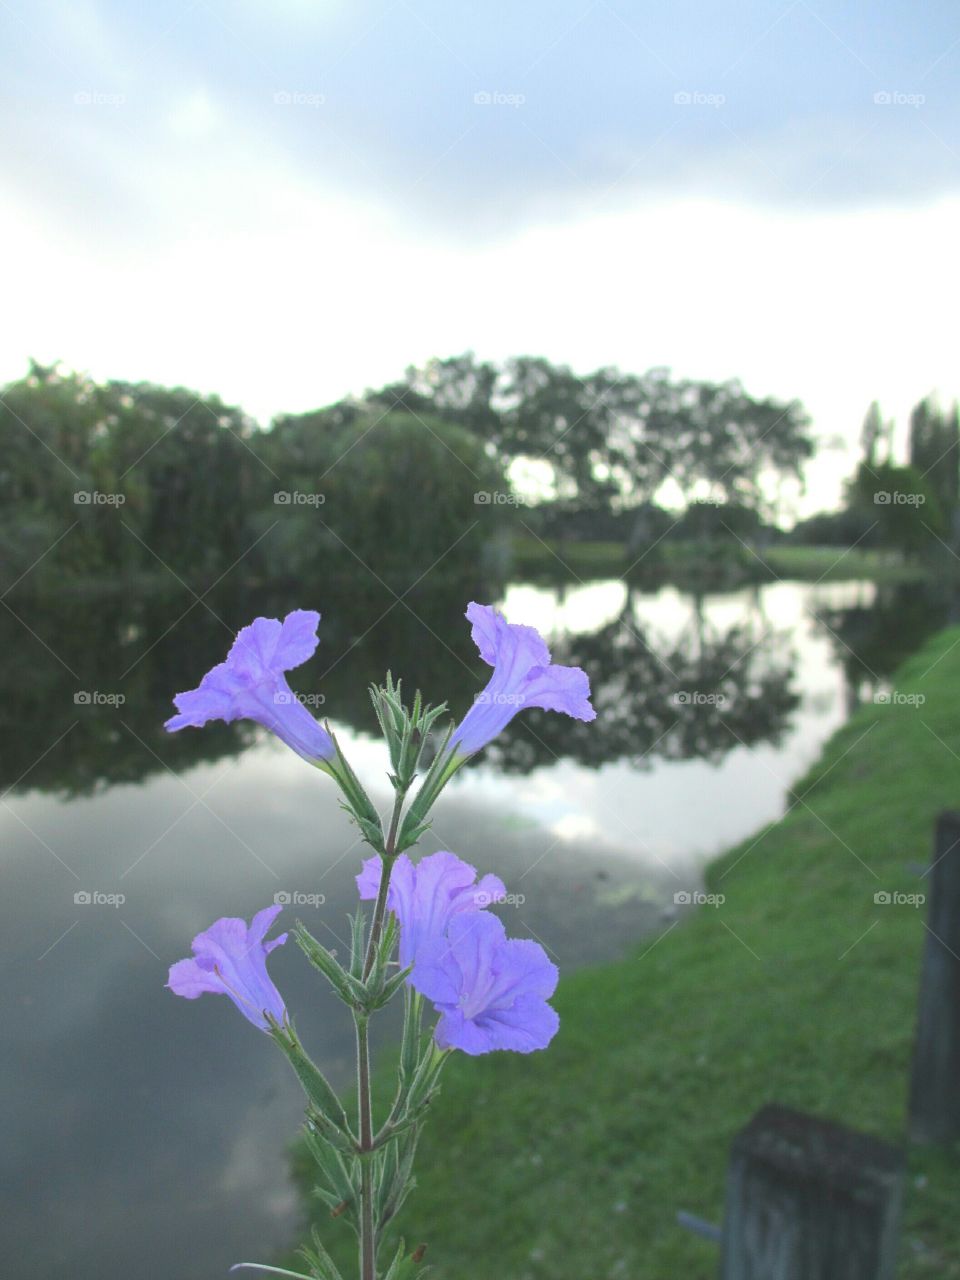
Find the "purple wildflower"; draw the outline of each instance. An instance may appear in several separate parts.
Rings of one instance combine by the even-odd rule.
[[[266,957],[288,939],[286,932],[266,943],[262,940],[282,909],[278,904],[257,912],[249,927],[241,918],[222,918],[195,937],[192,943],[193,957],[181,960],[171,966],[167,986],[176,994],[193,1000],[205,993],[226,994],[251,1023],[264,1030],[269,1030],[266,1012],[282,1024],[286,1013],[282,997],[266,972]]]
[[[414,864],[406,854],[401,854],[394,863],[387,894],[387,907],[397,915],[400,927],[399,959],[402,968],[413,965],[422,946],[433,940],[442,940],[451,919],[461,913],[476,912],[506,896],[505,886],[498,876],[487,874],[477,883],[477,870],[449,851],[437,851]],[[380,884],[382,861],[378,856],[364,861],[362,871],[356,878],[361,900],[375,900]]]
[[[589,677],[580,668],[551,664],[549,649],[540,634],[532,627],[510,623],[493,607],[470,602],[465,615],[473,625],[472,635],[483,660],[495,669],[491,678],[453,734],[450,746],[457,755],[466,756],[479,750],[497,736],[520,710],[531,706],[562,712],[576,719],[590,721],[597,715],[590,703]]]
[[[176,695],[174,702],[179,713],[164,724],[169,733],[188,726],[199,727],[211,720],[251,719],[268,728],[309,763],[317,764],[334,758],[335,746],[329,734],[322,728],[290,688],[283,673],[304,663],[314,652],[318,644],[317,627],[321,616],[316,611],[294,610],[283,620],[261,617],[239,631],[225,661],[215,666],[203,677],[198,688]]]
[[[555,990],[559,974],[541,946],[532,940],[508,939],[502,921],[488,912],[455,915],[449,922],[446,940],[432,940],[420,950],[412,978],[413,986],[432,1002],[441,1016],[434,1035],[440,1048],[458,1048],[472,1057],[499,1049],[525,1053],[546,1048],[559,1027],[559,1017],[546,1000]]]

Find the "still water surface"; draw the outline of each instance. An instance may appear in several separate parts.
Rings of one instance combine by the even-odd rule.
[[[9,654],[2,755],[3,941],[4,1110],[2,1255],[17,1280],[137,1276],[145,1280],[192,1280],[225,1275],[230,1262],[283,1248],[295,1234],[299,1214],[285,1155],[302,1113],[298,1087],[277,1052],[223,1000],[181,1001],[163,989],[169,964],[189,952],[189,938],[221,914],[249,916],[280,893],[324,899],[292,908],[328,946],[342,945],[361,852],[330,783],[269,737],[243,727],[166,736],[160,728],[173,692],[191,684],[226,651],[228,633],[253,613],[326,602],[301,592],[294,601],[224,600],[189,614],[122,601],[50,606],[22,602],[3,637]],[[502,907],[511,933],[539,938],[563,969],[621,954],[674,913],[674,894],[698,887],[708,858],[783,812],[789,790],[855,703],[882,685],[906,650],[942,621],[943,606],[864,584],[776,584],[697,600],[671,587],[646,595],[603,581],[566,589],[514,583],[500,595],[509,619],[538,626],[551,640],[556,661],[578,661],[591,675],[599,716],[592,726],[531,712],[446,790],[426,849],[446,847],[502,877],[520,905]],[[324,692],[324,708],[379,805],[388,805],[383,749],[373,737],[363,685],[387,664],[461,715],[484,680],[454,588],[449,599],[395,609],[371,598],[338,632],[336,601],[325,610],[319,656],[290,678],[295,690]],[[294,946],[274,955],[270,966],[305,1039],[339,1086],[350,1080],[351,1029]],[[124,694],[123,704],[75,700],[78,692]],[[82,893],[124,896],[120,906],[74,900]]]

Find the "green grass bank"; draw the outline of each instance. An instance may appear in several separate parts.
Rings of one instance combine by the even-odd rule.
[[[777,1100],[894,1142],[902,1141],[926,909],[874,904],[877,890],[923,892],[926,886],[906,864],[929,859],[933,819],[940,808],[960,806],[960,627],[932,638],[899,672],[897,691],[924,695],[923,705],[892,703],[863,707],[830,741],[820,761],[795,789],[787,815],[710,865],[707,888],[726,897],[721,907],[704,907],[619,962],[563,976],[556,999],[562,1027],[549,1051],[524,1057],[506,1054],[452,1059],[417,1159],[419,1183],[398,1222],[409,1243],[427,1242],[436,1280],[616,1280],[714,1280],[718,1251],[674,1223],[681,1207],[715,1222],[721,1219],[727,1150],[734,1134],[764,1102]],[[912,1151],[899,1277],[960,1277],[960,1152]],[[327,1242],[340,1233],[329,1220],[321,1226]]]
[[[884,583],[916,580],[929,572],[921,564],[905,561],[898,552],[857,548],[796,546],[782,543],[754,551],[733,539],[713,544],[664,541],[643,555],[631,554],[622,544],[610,541],[549,541],[526,536],[513,539],[510,571],[521,576],[548,577],[573,574],[582,579],[625,576],[653,585],[671,584],[692,589],[705,585],[728,590],[747,583],[784,579],[812,581],[871,580]]]

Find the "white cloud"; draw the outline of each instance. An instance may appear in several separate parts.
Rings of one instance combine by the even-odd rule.
[[[72,224],[67,241],[56,224],[21,205],[0,211],[0,233],[7,248],[0,379],[19,377],[29,356],[61,359],[98,377],[142,378],[218,392],[266,420],[276,411],[306,409],[397,376],[407,363],[472,348],[483,358],[539,353],[583,371],[608,363],[636,372],[663,363],[682,375],[718,379],[739,375],[751,393],[804,400],[820,434],[855,440],[866,405],[874,398],[902,421],[913,402],[934,387],[954,393],[955,350],[947,308],[960,282],[953,246],[960,199],[907,210],[791,212],[701,201],[642,202],[631,210],[535,227],[471,251],[415,234],[381,209],[324,195],[321,175],[292,173],[265,162],[253,169],[227,148],[222,169],[195,188],[187,171],[176,189],[165,190],[166,168],[128,175],[142,199],[152,188],[160,202],[150,235],[119,244],[99,237],[95,227]],[[832,500],[853,459],[830,453],[812,465],[810,507]],[[179,128],[214,129],[218,110],[205,93],[184,99]]]
[[[167,116],[168,127],[176,136],[186,139],[205,138],[217,132],[223,124],[223,113],[206,89],[201,88],[177,98]]]

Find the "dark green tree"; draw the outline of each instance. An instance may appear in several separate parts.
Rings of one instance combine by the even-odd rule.
[[[799,403],[752,399],[736,381],[719,384],[671,379],[668,370],[654,369],[643,375],[627,374],[608,366],[582,376],[540,357],[518,356],[498,366],[466,354],[408,370],[403,381],[366,394],[366,403],[382,412],[398,406],[420,415],[434,412],[474,433],[505,468],[517,458],[534,459],[551,467],[556,496],[578,505],[650,502],[667,479],[672,479],[688,499],[700,492],[718,500],[760,507],[768,487],[782,477],[798,478],[813,450],[808,421]],[[335,409],[341,416],[356,409],[350,401]]]
[[[411,582],[425,572],[456,573],[481,559],[505,508],[491,500],[494,494],[507,492],[508,485],[498,464],[488,456],[479,440],[461,427],[426,414],[399,411],[371,413],[345,423],[337,414],[322,412],[284,418],[258,441],[258,456],[270,466],[281,499],[259,509],[258,520],[265,533],[258,556],[271,578],[337,572]]]
[[[946,531],[944,520],[937,498],[928,482],[915,467],[898,465],[888,461],[870,468],[861,463],[852,485],[850,501],[866,513],[872,511],[878,541],[881,545],[899,550],[910,557],[932,549]]]
[[[910,416],[909,443],[909,461],[929,486],[935,496],[947,527],[951,527],[960,497],[960,425],[956,403],[948,410],[941,410],[934,397],[928,397],[914,406]]]

